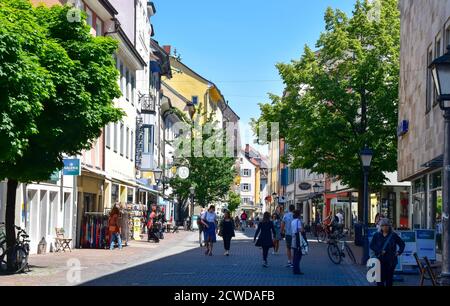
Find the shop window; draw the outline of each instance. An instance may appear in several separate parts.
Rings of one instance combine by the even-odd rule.
[[[128,188],[127,191],[127,203],[133,203],[133,193],[134,193],[132,188]]]
[[[430,179],[429,181],[430,185],[429,188],[432,189],[441,188],[442,186],[442,174],[441,170],[430,175]]]
[[[119,185],[115,184],[112,184],[111,191],[111,204],[113,205],[118,202],[119,202]]]

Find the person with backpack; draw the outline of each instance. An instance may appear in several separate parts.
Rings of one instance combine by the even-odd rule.
[[[258,225],[258,227],[254,237],[254,243],[256,240],[255,246],[262,248],[263,254],[263,267],[268,267],[268,255],[270,248],[274,248],[274,239],[276,234],[273,222],[271,220],[271,216],[269,212],[265,212],[263,216],[263,220]]]
[[[379,223],[382,231],[377,231],[374,235],[370,244],[370,248],[374,253],[376,257],[380,260],[381,268],[381,282],[377,283],[378,286],[384,286],[389,287],[393,285],[393,279],[395,268],[398,263],[398,258],[403,252],[405,248],[405,243],[392,229],[389,218],[382,218]]]

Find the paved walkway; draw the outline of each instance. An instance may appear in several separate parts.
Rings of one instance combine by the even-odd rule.
[[[221,240],[216,244],[214,256],[210,257],[203,254],[203,250],[197,247],[194,235],[189,237],[181,244],[186,250],[175,255],[169,256],[87,282],[85,285],[163,285],[202,286],[206,285],[223,286],[270,286],[333,285],[369,285],[359,267],[355,265],[344,264],[335,266],[328,258],[326,251],[326,245],[311,241],[311,253],[302,260],[302,269],[305,275],[301,276],[294,276],[290,268],[284,267],[287,261],[284,242],[282,242],[280,255],[269,255],[269,268],[262,267],[262,255],[260,249],[253,245],[251,237],[254,231],[249,229],[246,234],[238,233],[236,238],[232,242],[231,256],[227,257],[223,256],[223,249]]]
[[[269,268],[263,268],[261,250],[253,245],[252,238],[255,230],[248,230],[244,233],[238,232],[236,237],[232,242],[231,256],[227,257],[223,256],[223,244],[221,240],[215,245],[214,256],[205,256],[197,241],[198,233],[180,231],[176,234],[166,234],[166,238],[158,244],[134,241],[121,251],[95,250],[75,250],[71,253],[36,255],[31,256],[30,261],[33,270],[26,274],[7,276],[0,276],[0,285],[119,285],[202,286],[209,285],[222,286],[370,286],[365,277],[366,267],[345,262],[340,265],[335,265],[329,260],[325,244],[310,239],[310,253],[302,259],[301,267],[305,275],[294,276],[291,269],[286,267],[285,243],[281,241],[280,254],[276,255],[269,254]],[[404,276],[405,281],[395,285],[418,285],[418,276]],[[355,254],[358,260],[360,255],[359,248],[355,248]]]

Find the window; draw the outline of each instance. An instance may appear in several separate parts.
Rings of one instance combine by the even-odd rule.
[[[244,197],[243,199],[242,197],[242,204],[250,204],[251,200],[251,198]]]
[[[430,69],[427,69],[427,77],[426,82],[427,80],[426,87],[426,113],[428,113],[431,109],[431,102],[433,98],[434,94],[434,86],[432,78]],[[427,67],[430,65],[433,60],[432,47],[431,49],[431,45],[428,50],[427,57]]]
[[[135,78],[132,74],[131,79],[131,101],[132,105],[134,105],[135,99],[135,90],[136,86],[135,82]]]
[[[126,129],[126,155],[127,160],[129,157],[129,131],[130,133],[128,126]]]
[[[114,152],[118,153],[118,124],[116,123],[114,123]]]
[[[131,136],[130,141],[131,139],[130,144],[131,142],[130,151],[130,160],[133,161],[134,159],[134,133],[132,129],[131,131]]]
[[[440,37],[436,40],[435,49],[435,58],[439,58],[437,57],[441,56],[441,39]],[[434,86],[435,91],[434,89],[433,92],[433,106],[437,105],[438,104],[438,100],[437,91]]]
[[[111,147],[110,138],[111,138],[110,129],[110,124],[107,124],[105,128],[105,137],[106,147],[109,148]]]
[[[251,169],[243,169],[242,174],[242,176],[246,177],[250,177],[251,175]]]
[[[88,8],[86,8],[87,19],[86,21],[88,25],[93,28],[93,15],[92,11]]]
[[[444,53],[446,53],[446,48],[449,44],[450,46],[450,18],[445,28],[445,32],[444,37],[445,41],[444,42]]]
[[[124,63],[120,62],[120,66],[119,70],[120,74],[120,88],[123,96],[124,92],[123,76],[124,74],[123,69],[123,67],[124,69],[123,64]]]
[[[126,68],[125,77],[126,95],[126,99],[129,100],[130,98],[130,76],[128,68]]]
[[[120,155],[124,156],[124,127],[123,123],[121,123],[120,128]]]
[[[96,36],[102,36],[103,34],[103,23],[101,19],[97,17],[96,20]]]
[[[199,104],[198,103],[198,96],[192,96],[192,103],[195,105]]]
[[[154,153],[153,152],[153,145],[154,129],[153,125],[147,125],[143,127],[144,129],[144,146],[143,153],[150,154]]]
[[[246,192],[250,192],[251,190],[251,185],[247,183],[243,183],[245,184],[241,184],[241,191]]]

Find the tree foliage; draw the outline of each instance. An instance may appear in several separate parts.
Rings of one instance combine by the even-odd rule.
[[[283,97],[271,95],[272,103],[260,105],[262,116],[254,121],[255,129],[263,122],[280,122],[280,137],[285,138],[292,167],[310,169],[318,173],[325,173],[338,177],[346,184],[355,188],[361,188],[361,168],[359,152],[366,145],[374,150],[370,179],[372,187],[377,188],[385,181],[384,172],[396,171],[397,138],[396,133],[399,77],[400,22],[397,0],[382,0],[375,2],[358,0],[350,18],[340,10],[327,9],[325,16],[325,29],[316,44],[317,52],[306,46],[302,57],[287,64],[278,64],[277,67],[286,87]],[[373,13],[378,7],[380,12]]]
[[[217,150],[216,145],[225,152],[226,143],[224,135],[216,128],[205,130],[205,126],[213,123],[213,115],[212,113],[204,124],[200,124],[198,122],[189,122],[191,125],[191,132],[180,137],[190,138],[191,141],[185,142],[190,144],[190,155],[175,159],[174,166],[179,167],[184,166],[188,167],[190,173],[188,179],[181,179],[177,176],[170,179],[169,183],[173,190],[173,194],[179,199],[181,203],[185,204],[190,196],[189,187],[195,186],[195,204],[205,207],[216,202],[225,200],[232,185],[236,174],[235,164],[236,160],[234,157],[226,156],[209,156],[205,153],[210,149]],[[198,154],[195,143],[200,141],[202,154]],[[217,144],[209,148],[210,143]]]
[[[230,213],[234,213],[237,210],[241,203],[241,199],[239,194],[234,192],[230,191],[228,195],[228,211],[230,211]]]
[[[93,37],[86,22],[69,22],[67,18],[68,7],[56,6],[49,8],[42,6],[34,9],[27,0],[0,0],[0,179],[7,178],[25,182],[47,180],[53,171],[61,167],[63,153],[75,155],[91,147],[91,142],[101,136],[101,130],[107,123],[119,120],[124,113],[113,106],[113,99],[119,97],[120,93],[117,82],[118,73],[112,56],[118,45],[116,41],[105,37]]]

